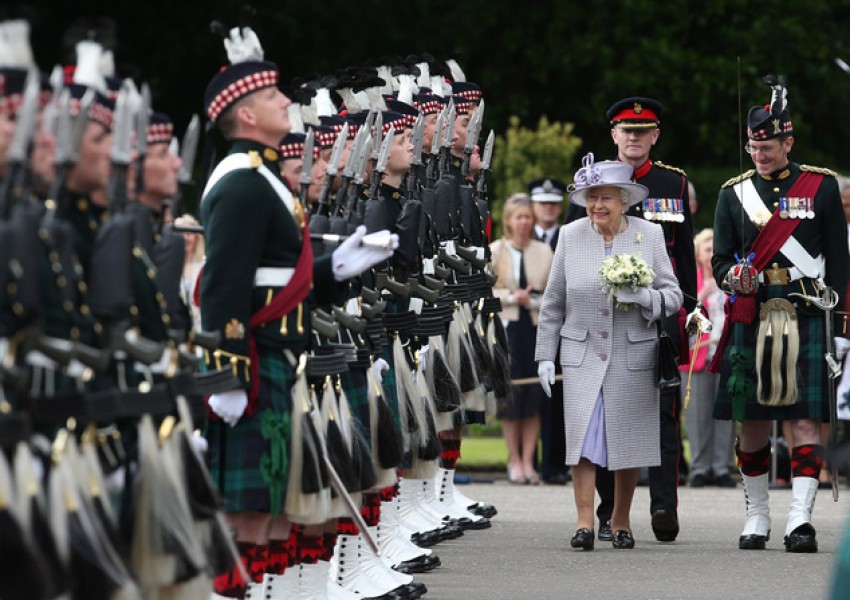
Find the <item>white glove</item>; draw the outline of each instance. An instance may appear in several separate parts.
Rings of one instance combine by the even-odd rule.
[[[247,393],[245,390],[236,390],[215,394],[209,396],[209,406],[212,411],[227,424],[234,426],[239,420],[246,410],[248,402]]]
[[[237,27],[230,30],[229,37],[224,38],[224,44],[230,63],[234,64],[252,61],[261,61],[264,57],[264,52],[258,38],[251,28],[245,27],[241,29]]]
[[[540,383],[546,395],[551,398],[551,387],[555,382],[555,366],[553,361],[540,361],[538,364],[538,374]]]
[[[834,337],[835,352],[835,356],[838,361],[842,361],[844,357],[850,349],[850,339],[842,337]]]
[[[389,370],[389,365],[385,359],[381,358],[377,358],[373,363],[371,367],[372,372],[374,376],[378,383],[382,383],[383,377],[383,373]]]
[[[208,440],[203,436],[197,432],[191,436],[191,441],[194,448],[198,453],[203,454],[207,452],[209,447]]]
[[[385,230],[366,235],[366,227],[361,225],[332,253],[332,269],[336,281],[343,281],[356,276],[375,265],[389,259],[398,245],[398,236]],[[379,244],[369,243],[378,241],[386,243]]]
[[[429,355],[430,349],[428,344],[422,345],[419,350],[419,367],[422,372],[426,372],[429,362]]]
[[[638,290],[634,291],[626,289],[622,289],[615,291],[615,297],[620,303],[629,304],[637,304],[645,308],[649,308],[651,305],[651,296],[649,290],[646,288],[639,288]]]

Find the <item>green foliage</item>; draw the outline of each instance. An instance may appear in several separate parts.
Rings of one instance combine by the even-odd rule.
[[[536,129],[523,127],[519,116],[512,116],[504,136],[497,136],[493,159],[493,169],[494,179],[491,191],[491,212],[494,225],[501,225],[501,211],[504,201],[512,194],[525,191],[527,182],[540,177],[549,177],[558,178],[567,182],[571,181],[573,170],[573,158],[583,142],[573,133],[574,127],[572,123],[550,122],[545,115],[540,117]]]

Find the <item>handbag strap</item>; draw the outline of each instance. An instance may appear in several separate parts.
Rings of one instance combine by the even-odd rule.
[[[662,327],[661,323],[666,317],[665,299],[664,298],[663,293],[660,293],[661,309],[661,313],[658,320],[656,321],[656,325],[659,339],[666,333]]]

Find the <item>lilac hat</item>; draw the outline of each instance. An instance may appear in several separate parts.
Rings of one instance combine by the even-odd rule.
[[[645,186],[632,182],[633,170],[632,166],[627,163],[616,161],[608,161],[594,162],[594,153],[588,153],[582,160],[582,167],[576,172],[570,193],[570,201],[580,206],[586,206],[586,192],[591,189],[602,187],[616,187],[622,191],[622,199],[625,205],[629,207],[641,202],[648,196],[648,190]]]

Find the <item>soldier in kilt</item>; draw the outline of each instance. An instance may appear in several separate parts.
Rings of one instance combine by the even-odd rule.
[[[714,223],[715,249],[712,264],[717,282],[732,296],[727,303],[727,317],[719,349],[709,369],[722,373],[714,411],[715,418],[742,421],[736,449],[747,501],[747,518],[738,543],[740,549],[764,549],[771,532],[768,496],[769,438],[774,419],[789,420],[795,442],[791,455],[793,479],[792,500],[783,541],[787,552],[816,552],[818,546],[811,516],[823,462],[821,423],[830,419],[828,386],[834,383],[827,375],[824,312],[795,294],[820,296],[819,281],[834,289],[843,300],[848,280],[848,245],[837,181],[831,170],[797,164],[788,158],[795,141],[782,80],[771,76],[764,79],[774,89],[770,104],[749,109],[747,150],[756,167],[728,181],[720,190]],[[840,356],[850,342],[840,337],[835,340]]]
[[[200,303],[204,329],[222,332],[220,347],[204,356],[209,369],[231,368],[243,384],[239,390],[209,396],[208,404],[213,417],[207,429],[213,478],[218,482],[243,563],[252,579],[246,583],[237,570],[217,577],[214,584],[217,597],[242,598],[249,593],[271,598],[284,597],[276,578],[293,557],[305,567],[298,570],[295,585],[287,591],[322,598],[327,592],[328,546],[333,544],[322,535],[321,519],[312,520],[315,531],[298,528],[294,541],[284,512],[287,496],[302,491],[287,489],[290,459],[300,448],[290,447],[290,422],[294,422],[293,401],[306,399],[292,397],[296,359],[310,344],[310,303],[327,304],[340,300],[348,287],[340,283],[388,257],[392,251],[360,245],[365,231],[356,232],[332,254],[313,259],[304,212],[281,178],[279,166],[279,145],[290,129],[288,114],[289,99],[278,89],[279,72],[274,64],[263,60],[263,52],[251,29],[233,29],[225,40],[231,64],[213,77],[204,95],[207,115],[230,145],[229,153],[209,176],[200,205],[207,246],[207,259],[201,279]]]

